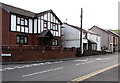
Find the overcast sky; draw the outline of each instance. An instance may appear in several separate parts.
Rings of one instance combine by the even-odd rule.
[[[118,4],[119,0],[0,0],[0,2],[1,2],[21,8],[27,10],[37,13],[41,13],[40,12],[52,9],[62,22],[66,22],[66,18],[67,20],[68,18],[67,23],[77,26],[80,26],[80,16],[81,8],[83,8],[83,28],[88,29],[92,27],[93,25],[97,25],[97,26],[102,28],[105,29],[118,29]]]

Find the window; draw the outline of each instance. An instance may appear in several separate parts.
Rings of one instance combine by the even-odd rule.
[[[21,18],[21,25],[24,25],[24,18]]]
[[[17,27],[17,31],[21,32],[28,33],[29,29],[28,31],[29,25],[28,24],[29,22],[27,17],[19,16],[17,16],[17,23],[16,21],[17,24],[16,29]]]
[[[47,21],[44,20],[44,28],[47,29]]]
[[[53,46],[58,46],[58,41],[59,40],[55,39],[53,41]]]
[[[97,35],[96,40],[98,43],[98,37]]]
[[[28,43],[28,37],[26,36],[21,35],[17,35],[17,39],[16,44],[25,45],[29,44]]]
[[[53,28],[51,29],[56,30],[56,26],[57,25],[53,24]]]
[[[58,24],[54,23],[51,22],[51,29],[55,31],[58,31]]]
[[[20,17],[17,17],[17,24],[20,24]]]
[[[85,32],[83,32],[83,38],[87,39],[87,33]]]

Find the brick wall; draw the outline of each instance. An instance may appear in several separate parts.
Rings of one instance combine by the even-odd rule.
[[[5,11],[2,9],[2,45],[8,45],[9,43],[9,14]]]
[[[75,54],[76,56],[76,51],[75,50],[71,51],[41,51],[35,50],[31,51],[20,50],[16,51],[4,51],[1,53],[10,53],[13,55],[11,57],[7,56],[8,57],[2,57],[2,61],[30,61],[41,60],[45,60],[56,59],[69,58],[76,57]]]

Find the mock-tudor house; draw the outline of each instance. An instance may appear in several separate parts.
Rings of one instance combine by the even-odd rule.
[[[36,13],[32,12],[26,10],[11,6],[6,4],[0,3],[0,9],[1,15],[2,15],[0,19],[2,20],[2,24],[0,26],[2,26],[1,32],[0,32],[2,36],[1,38],[2,42],[0,43],[2,51],[2,56],[9,56],[5,53],[8,53],[12,55],[12,59],[15,60],[29,60],[24,57],[26,56],[31,54],[31,55],[32,57],[37,59],[37,57],[41,58],[45,54],[41,54],[38,52],[41,50],[50,50],[54,49],[58,50],[60,49],[61,41],[61,27],[62,23],[60,20],[52,10],[45,11],[40,13]],[[51,57],[56,58],[52,55],[56,53],[54,53],[51,55]],[[19,55],[18,52],[22,53]],[[50,56],[48,56],[46,57],[49,58]],[[31,60],[32,60],[32,58],[28,59]],[[49,54],[47,53],[49,55],[51,54],[49,52]],[[34,56],[32,55],[35,55],[36,53],[36,56]],[[39,55],[41,55],[41,57],[39,57]],[[35,52],[33,53],[34,52],[32,51],[37,51]],[[18,54],[19,56],[17,56]],[[28,51],[30,52],[27,52]],[[65,56],[65,53],[64,54]],[[7,55],[4,55],[5,54]],[[56,55],[57,57],[57,54]]]
[[[59,47],[60,45],[60,39],[61,35],[60,30],[62,22],[59,19],[52,10],[45,11],[41,13],[35,14],[35,13],[24,10],[10,6],[3,4],[1,4],[2,10],[2,14],[4,19],[2,20],[5,25],[3,25],[3,35],[6,40],[3,39],[2,45],[12,46],[27,45],[41,45],[45,46],[46,45],[50,45],[50,47],[53,43],[53,46]]]
[[[80,35],[81,31],[79,27],[72,25],[71,25],[67,23],[63,23],[62,28],[62,47],[71,48],[73,47],[78,48],[80,47]],[[99,43],[100,39],[100,36],[97,34],[93,32],[82,29],[82,50],[96,50],[100,51],[100,41]]]
[[[114,32],[107,30],[105,30],[99,27],[94,25],[93,27],[88,30],[90,30],[100,35],[101,37],[101,49],[103,50],[110,51],[114,52],[117,51],[118,43],[118,36],[112,33]]]

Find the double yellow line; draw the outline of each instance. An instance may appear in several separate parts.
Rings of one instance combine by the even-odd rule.
[[[120,63],[118,64],[117,64],[104,68],[94,72],[83,76],[75,79],[70,82],[66,82],[69,83],[74,83],[82,81],[96,75],[108,70],[111,69],[120,65]]]

